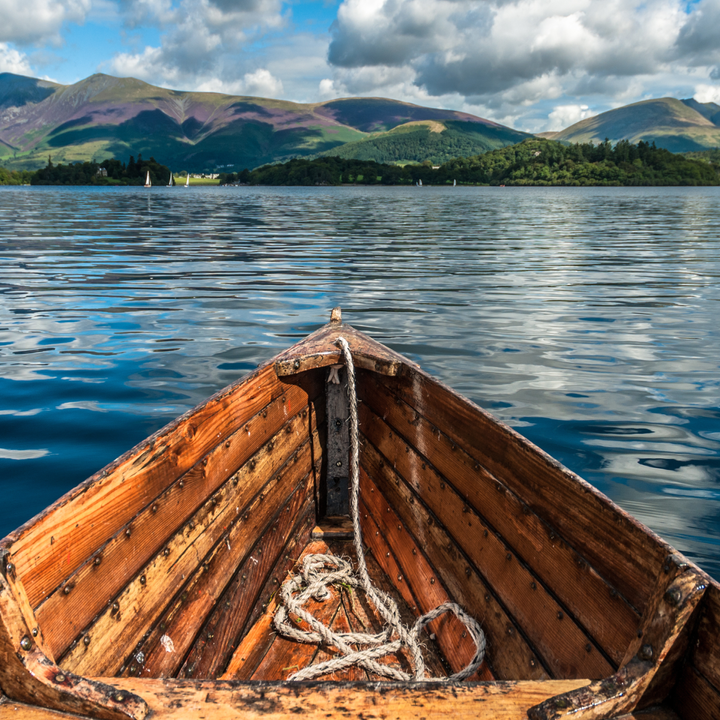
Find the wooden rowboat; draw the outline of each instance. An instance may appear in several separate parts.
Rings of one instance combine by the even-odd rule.
[[[656,535],[521,436],[422,371],[418,366],[343,323],[336,311],[330,323],[138,445],[0,542],[0,718],[141,718],[430,717],[441,713],[454,718],[627,718],[703,720],[720,717],[720,586]],[[452,599],[480,622],[487,637],[487,656],[475,675],[463,682],[382,682],[358,666],[304,684],[286,680],[296,669],[334,656],[334,649],[295,642],[277,635],[271,626],[280,587],[300,558],[313,551],[352,555],[347,519],[348,411],[344,386],[328,382],[328,375],[344,376],[336,339],[342,335],[349,344],[356,371],[361,446],[359,512],[368,570],[375,584],[397,599],[402,616],[412,618]],[[445,614],[427,628],[425,660],[436,675],[463,668],[476,650],[462,623]],[[314,601],[314,613],[336,629],[380,628],[376,610],[359,594],[338,586],[328,601]],[[408,661],[401,651],[391,662],[402,668]]]

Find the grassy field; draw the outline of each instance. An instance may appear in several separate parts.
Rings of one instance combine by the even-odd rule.
[[[190,177],[190,186],[209,185],[219,185],[219,179],[203,178],[196,178]],[[174,175],[174,180],[176,185],[185,185],[186,181],[186,176],[182,176]]]

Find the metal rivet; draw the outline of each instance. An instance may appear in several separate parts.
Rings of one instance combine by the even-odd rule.
[[[116,611],[116,613],[119,609],[119,604],[117,601],[113,603],[112,607],[113,611]]]
[[[96,556],[94,560],[94,564],[95,566],[99,566],[101,564],[102,560],[101,556]]]
[[[180,488],[183,488],[184,486],[184,480],[181,479],[178,484]]]
[[[399,525],[397,526],[398,530],[401,530],[402,528],[401,524],[397,524]]]
[[[62,673],[57,673],[55,677],[55,682],[60,683],[64,683],[66,679],[66,676]]]
[[[33,646],[32,640],[29,637],[25,636],[21,639],[20,644],[23,650],[30,651]]]
[[[435,584],[435,579],[434,577],[430,579],[430,584]]]
[[[145,575],[143,575],[140,577],[140,581],[141,585],[145,585],[146,583],[146,579]]]
[[[511,561],[512,557],[511,553],[507,553],[506,555],[506,559]]]
[[[666,598],[669,603],[675,606],[679,604],[682,598],[682,593],[679,588],[675,587],[668,590],[666,594]]]
[[[564,616],[563,612],[558,610],[557,615],[558,620],[562,620]]]
[[[122,703],[125,701],[126,697],[123,693],[119,692],[114,694],[112,699],[116,702],[118,703]]]
[[[531,587],[534,591],[537,587],[536,584],[533,580],[533,582],[531,582]]]
[[[536,664],[535,660],[531,658],[529,663],[531,667],[535,667],[536,665]]]
[[[649,661],[653,658],[654,651],[652,645],[648,644],[644,644],[640,649],[638,654],[641,659]]]
[[[412,554],[415,555],[417,555],[417,549],[415,548],[412,549]]]
[[[8,562],[6,565],[6,572],[11,575],[13,575],[15,570],[15,567],[13,563]]]
[[[228,448],[231,446],[231,441],[229,440],[228,439],[225,443],[225,447]]]
[[[509,635],[513,635],[514,633],[514,628],[512,627],[508,627],[507,630],[507,634]]]
[[[91,643],[90,642],[91,639],[89,635],[85,635],[84,639],[83,640],[84,645],[87,646]]]
[[[157,511],[158,510],[158,506],[157,504],[153,504],[151,508],[151,509],[153,513]]]
[[[342,465],[342,461],[337,460],[336,465],[337,467],[341,467]]]
[[[401,581],[402,580],[402,576],[400,575],[398,575],[397,578],[398,581]]]
[[[33,637],[37,637],[39,633],[39,629],[40,628],[37,627],[33,628],[32,633]]]
[[[125,532],[125,536],[129,538],[131,535],[131,529],[129,528],[127,528]]]
[[[299,359],[296,359],[293,364],[293,366],[295,370],[299,369],[301,364]]]
[[[63,592],[66,596],[67,595],[71,592],[71,588],[72,589],[70,585],[66,585],[65,587],[64,585]]]
[[[466,567],[465,572],[466,576],[470,576],[472,571],[470,567]]]
[[[204,467],[207,466],[208,462],[208,458],[206,457],[202,459],[202,464]]]
[[[170,549],[169,548],[165,548],[163,551],[163,555],[167,557],[170,553]]]
[[[445,483],[443,482],[440,483],[440,488],[443,489],[445,489]]]
[[[388,552],[386,553],[386,557],[390,558],[388,557],[390,557],[390,552]]]

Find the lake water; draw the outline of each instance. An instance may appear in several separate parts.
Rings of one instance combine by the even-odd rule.
[[[616,501],[716,577],[720,579],[720,188],[561,189],[521,188],[346,188],[206,188],[176,189],[4,188],[0,190],[0,537],[156,429],[325,322],[332,307],[341,304],[345,320],[407,356],[517,429]]]

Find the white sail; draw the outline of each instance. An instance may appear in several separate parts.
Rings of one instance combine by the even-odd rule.
[[[453,187],[457,186],[456,185],[456,180],[454,179],[453,183]]]
[[[189,171],[187,175],[185,187],[189,187],[189,180],[190,178]]]
[[[168,184],[168,187],[173,187],[174,185],[174,181],[173,174],[171,171]]]
[[[148,170],[146,176],[145,187],[147,188],[151,187],[151,183],[150,174]]]
[[[419,179],[418,184],[418,186],[422,187],[422,181],[423,180]]]

